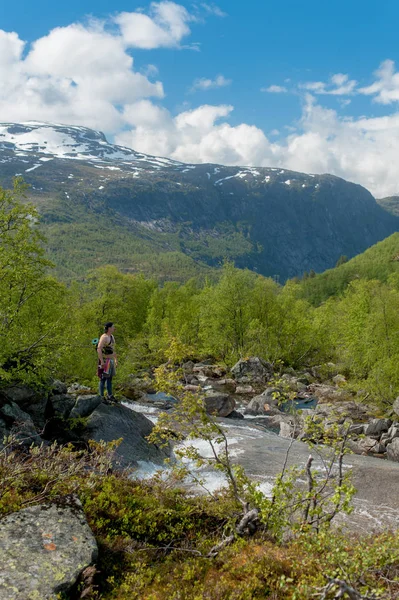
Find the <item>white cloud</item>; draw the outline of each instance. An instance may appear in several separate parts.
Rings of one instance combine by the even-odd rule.
[[[303,83],[299,87],[317,94],[340,96],[345,95],[351,95],[356,92],[357,80],[349,80],[349,76],[346,74],[338,73],[331,76],[329,81],[326,83],[320,81]]]
[[[216,4],[212,3],[213,4],[205,3],[201,3],[200,5],[207,13],[212,14],[216,16],[222,17],[226,17],[228,13],[226,13],[219,8]]]
[[[285,93],[288,91],[286,87],[277,85],[270,85],[269,87],[265,88],[261,88],[262,93],[263,92],[274,93]]]
[[[130,47],[134,47],[144,49],[151,49],[163,47],[178,47],[183,38],[190,34],[190,26],[187,24],[196,19],[183,6],[170,1],[163,1],[159,3],[152,3],[150,7],[150,14],[148,15],[138,12],[125,12],[121,13],[115,17],[115,21],[120,28],[124,42]]]
[[[222,87],[226,87],[232,83],[232,80],[226,78],[222,75],[219,75],[213,79],[200,78],[195,80],[192,85],[191,90],[193,92],[198,90],[205,91]]]
[[[380,66],[376,73],[377,80],[372,84],[370,86],[359,89],[359,93],[367,95],[375,95],[374,100],[382,104],[388,104],[399,101],[399,72],[395,72],[395,63],[391,60],[385,60]]]

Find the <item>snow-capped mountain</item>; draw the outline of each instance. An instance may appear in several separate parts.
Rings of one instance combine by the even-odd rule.
[[[13,177],[21,175],[30,186],[30,195],[42,213],[45,224],[63,222],[63,235],[78,236],[84,220],[90,220],[90,227],[104,215],[113,222],[113,236],[117,227],[124,227],[124,232],[140,242],[133,260],[125,243],[127,256],[112,256],[114,245],[110,244],[107,261],[134,270],[140,253],[179,253],[198,263],[216,265],[226,258],[234,259],[238,266],[253,268],[266,275],[277,276],[282,280],[312,269],[319,272],[333,266],[341,255],[354,256],[399,229],[399,220],[382,209],[368,191],[361,187],[330,175],[305,174],[274,167],[262,168],[182,163],[169,159],[142,154],[131,149],[110,144],[102,133],[84,127],[35,122],[0,123],[0,185],[11,187]],[[61,251],[58,237],[57,260],[70,260]]]

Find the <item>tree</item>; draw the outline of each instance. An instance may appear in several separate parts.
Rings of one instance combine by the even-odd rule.
[[[46,258],[43,246],[44,239],[37,227],[38,213],[33,205],[22,201],[26,188],[21,179],[16,178],[13,190],[0,189],[0,325],[2,333],[2,342],[0,346],[0,379],[6,381],[15,378],[36,381],[49,374],[50,367],[56,364],[59,341],[58,336],[62,327],[61,318],[65,311],[63,304],[64,288],[47,274],[48,269],[54,265]]]

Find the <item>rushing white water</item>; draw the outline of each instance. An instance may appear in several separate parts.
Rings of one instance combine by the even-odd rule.
[[[358,491],[353,502],[353,512],[349,515],[339,515],[336,520],[337,524],[359,531],[369,533],[386,528],[399,528],[399,463],[363,456],[349,455],[345,458],[344,469],[353,471],[353,482]],[[230,458],[235,462],[243,466],[248,476],[258,482],[260,489],[266,496],[270,496],[274,480],[287,459],[287,466],[296,465],[303,469],[309,456],[309,449],[306,444],[297,441],[293,442],[254,424],[251,420],[219,419],[227,437]],[[212,493],[228,484],[225,477],[209,465],[198,467],[195,462],[185,458],[181,460],[193,475],[184,482],[184,487],[194,493]],[[136,478],[145,479],[157,474],[164,478],[169,477],[170,468],[161,468],[151,463],[140,462],[135,474]],[[159,409],[148,405],[136,403],[125,403],[128,407],[147,416],[152,422],[156,422]],[[212,457],[212,451],[208,443],[203,440],[188,440],[180,446],[193,446],[205,458]],[[325,469],[322,459],[313,450],[315,478],[322,478]]]

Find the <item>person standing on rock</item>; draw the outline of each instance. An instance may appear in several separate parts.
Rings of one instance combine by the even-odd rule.
[[[117,357],[115,351],[115,339],[113,334],[115,330],[113,322],[107,322],[104,327],[104,331],[98,343],[97,350],[100,381],[99,388],[99,395],[104,399],[105,386],[107,390],[107,401],[112,402],[116,402],[112,392],[112,382],[113,378],[116,373],[117,361]]]

